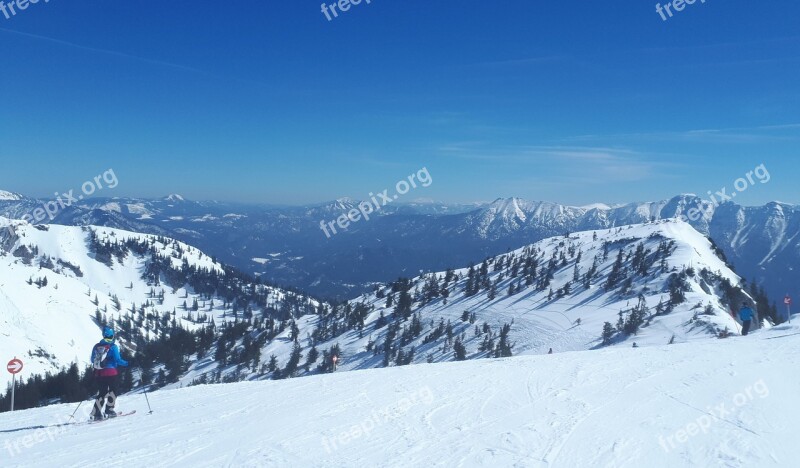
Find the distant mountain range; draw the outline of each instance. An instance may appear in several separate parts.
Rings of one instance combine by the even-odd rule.
[[[457,265],[463,265],[550,237],[578,231],[596,230],[688,215],[694,207],[701,213],[688,221],[695,229],[715,240],[740,275],[763,286],[773,300],[779,300],[786,293],[799,293],[800,272],[800,212],[798,206],[775,202],[757,207],[746,207],[730,202],[715,207],[697,196],[684,194],[665,201],[634,203],[611,207],[602,204],[580,207],[510,198],[487,203],[455,205],[428,202],[389,205],[374,214],[369,222],[358,222],[328,239],[320,228],[320,223],[334,220],[358,206],[359,200],[342,199],[318,205],[282,206],[190,201],[174,194],[161,199],[115,198],[87,199],[58,213],[53,223],[69,225],[98,225],[172,237],[198,247],[223,262],[276,283],[297,287],[322,297],[346,299],[367,291],[372,283],[419,275],[420,271],[439,271]],[[42,201],[0,191],[0,215],[17,219],[41,205]]]

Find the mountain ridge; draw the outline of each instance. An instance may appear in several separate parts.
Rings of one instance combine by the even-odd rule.
[[[764,287],[775,301],[786,293],[800,294],[795,285],[800,284],[800,270],[792,267],[800,261],[800,207],[775,201],[761,206],[748,207],[729,202],[717,205],[692,194],[683,194],[667,200],[629,203],[624,205],[575,207],[551,202],[529,201],[517,198],[500,198],[486,204],[472,205],[389,204],[373,214],[370,221],[357,223],[328,240],[320,229],[320,222],[333,220],[358,206],[358,201],[349,199],[297,207],[272,207],[214,202],[185,201],[181,203],[139,199],[90,199],[59,213],[54,223],[75,225],[93,224],[169,236],[191,243],[244,271],[284,284],[302,288],[322,296],[345,299],[365,291],[370,283],[425,270],[439,270],[473,260],[475,256],[496,255],[503,251],[563,233],[647,222],[651,220],[684,217],[697,229],[713,238],[742,275]],[[0,202],[0,214],[18,218],[34,206],[30,199]],[[281,254],[268,264],[258,260]]]

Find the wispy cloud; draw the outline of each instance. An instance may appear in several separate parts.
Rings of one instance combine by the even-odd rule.
[[[506,165],[528,166],[519,169],[534,174],[540,173],[550,180],[558,179],[564,183],[591,183],[630,182],[647,180],[657,175],[662,176],[665,169],[678,167],[676,163],[625,148],[597,146],[491,146],[479,141],[462,141],[443,145],[436,149],[441,156]]]
[[[421,120],[425,123],[432,125],[442,126],[444,125],[463,124],[468,117],[465,113],[454,111],[437,111],[422,116]]]
[[[87,46],[60,39],[0,27],[0,32],[4,32],[10,34],[33,39],[89,52],[122,58],[142,63],[174,69],[192,73],[205,75],[205,76],[228,81],[231,80],[243,83],[252,84],[262,86],[270,86],[269,84],[260,81],[222,75],[193,67],[166,61],[139,56],[123,52],[113,50]]]
[[[562,61],[571,59],[571,57],[566,55],[544,55],[546,56],[527,57],[503,60],[479,62],[473,64],[473,66],[496,67],[501,66],[513,66],[534,65],[538,64]]]
[[[539,65],[551,63],[564,62],[583,64],[600,59],[606,60],[611,57],[624,58],[629,58],[633,55],[644,57],[656,54],[694,51],[698,53],[719,53],[727,51],[735,54],[744,47],[763,45],[765,46],[783,44],[791,45],[800,41],[800,35],[746,41],[683,45],[674,45],[658,47],[642,47],[620,48],[613,50],[601,50],[590,52],[563,54],[545,54],[534,56],[479,62],[469,65],[480,67],[522,67],[530,65]],[[776,63],[783,63],[787,61],[796,61],[800,58],[794,56],[782,58],[770,58],[758,57],[750,59],[745,58],[723,61],[711,60],[704,54],[702,62],[687,63],[685,66],[694,68],[712,66]],[[669,67],[675,67],[671,63]]]
[[[151,64],[169,67],[197,73],[206,73],[205,71],[191,67],[169,62],[153,59],[138,56],[122,52],[106,49],[87,46],[59,39],[41,35],[18,31],[0,27],[0,31],[10,34],[35,39],[82,50],[125,58]]]
[[[800,139],[800,124],[791,123],[789,124],[766,125],[746,127],[713,128],[680,130],[671,130],[648,132],[605,134],[592,134],[575,136],[567,139],[569,141],[599,142],[611,140],[618,141],[622,140],[642,142],[663,142],[674,141],[700,143],[746,143],[776,141],[791,141]]]
[[[744,41],[734,42],[726,42],[707,44],[698,44],[674,46],[640,48],[635,50],[648,53],[657,53],[671,51],[702,50],[708,49],[711,50],[737,48],[743,46],[747,46],[763,44],[786,43],[796,42],[800,41],[800,35],[791,36]]]
[[[756,127],[756,128],[764,130],[775,130],[796,129],[800,129],[800,123],[795,123],[797,124],[792,124],[772,125],[764,126]]]

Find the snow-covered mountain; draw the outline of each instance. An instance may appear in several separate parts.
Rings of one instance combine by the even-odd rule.
[[[100,323],[114,323],[130,346],[171,335],[176,327],[214,333],[199,347],[195,347],[162,377],[162,384],[177,386],[203,382],[299,376],[331,371],[331,356],[338,355],[341,370],[501,356],[512,354],[591,349],[607,345],[646,345],[688,341],[718,335],[723,329],[736,334],[737,326],[728,309],[747,296],[739,289],[739,277],[729,269],[712,243],[685,222],[666,221],[554,237],[486,260],[473,268],[446,271],[375,286],[373,292],[342,304],[332,305],[271,286],[257,284],[191,246],[168,238],[101,227],[33,226],[21,221],[1,220],[0,225],[0,316],[6,332],[0,339],[0,351],[25,357],[30,372],[53,371],[73,361],[85,364]],[[617,327],[600,340],[606,321]]]
[[[718,208],[709,224],[708,232],[725,251],[727,255],[741,273],[760,284],[770,293],[772,298],[779,301],[785,293],[790,293],[795,297],[799,296],[800,269],[800,206],[774,202],[761,207],[744,207],[729,203]]]
[[[780,327],[739,339],[695,341],[687,344],[634,349],[628,348],[383,369],[321,375],[306,379],[200,386],[150,394],[151,415],[143,394],[123,395],[116,406],[123,410],[138,410],[136,415],[94,425],[54,426],[69,421],[73,411],[79,421],[88,417],[88,406],[75,403],[0,414],[0,440],[4,467],[34,468],[103,466],[284,467],[543,467],[560,468],[618,466],[665,468],[704,467],[795,467],[800,456],[800,445],[795,443],[797,423],[800,418],[796,397],[800,392],[800,380],[791,375],[800,361],[800,328]]]
[[[470,233],[494,244],[510,243],[515,246],[527,239],[537,239],[566,232],[599,229],[663,219],[680,218],[688,222],[699,231],[710,236],[717,243],[740,274],[764,287],[773,300],[779,300],[786,292],[799,295],[800,273],[796,267],[800,260],[800,207],[778,202],[774,202],[758,207],[744,207],[731,202],[715,205],[694,195],[685,194],[666,201],[628,204],[616,207],[573,207],[543,202],[527,202],[517,199],[500,199],[483,209],[467,214],[458,229],[460,233]]]
[[[471,267],[428,274],[373,287],[375,291],[343,304],[298,318],[283,332],[261,343],[260,356],[265,365],[272,360],[279,370],[295,357],[294,374],[300,376],[330,371],[332,355],[338,356],[338,370],[354,370],[379,367],[526,354],[586,350],[610,346],[643,346],[686,342],[739,333],[739,326],[730,313],[745,300],[753,300],[740,288],[740,279],[725,263],[715,245],[685,222],[666,221],[558,236],[507,253]],[[275,375],[266,366],[224,366],[209,356],[193,365],[178,385],[201,382],[269,378]]]
[[[102,227],[78,227],[54,225],[33,226],[25,222],[0,218],[0,354],[23,358],[28,375],[55,371],[72,362],[87,365],[92,344],[98,340],[100,323],[115,324],[126,347],[167,335],[176,327],[193,330],[248,318],[256,314],[265,316],[305,314],[319,306],[318,302],[303,295],[260,284],[249,284],[235,272],[192,246],[167,238]],[[4,373],[0,384],[3,388],[9,374]]]

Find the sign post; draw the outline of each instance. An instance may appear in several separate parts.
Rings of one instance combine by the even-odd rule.
[[[12,374],[11,404],[10,411],[14,412],[15,396],[16,376],[23,368],[23,362],[15,357],[15,358],[8,362],[7,367],[8,372]]]
[[[787,294],[784,300],[784,302],[787,308],[787,312],[788,320],[789,324],[791,324],[791,309],[792,301],[791,297]]]

